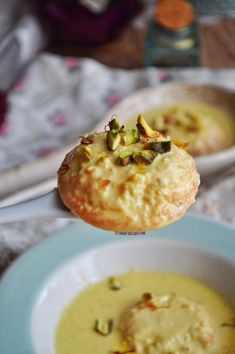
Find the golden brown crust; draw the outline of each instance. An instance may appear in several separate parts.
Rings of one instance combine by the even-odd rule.
[[[61,197],[64,203],[71,211],[75,215],[92,225],[104,229],[123,232],[145,231],[165,226],[180,218],[194,201],[198,189],[199,179],[193,159],[183,150],[173,145],[171,152],[158,156],[151,165],[145,166],[134,164],[126,166],[118,166],[116,162],[118,151],[106,153],[105,160],[101,163],[96,159],[104,150],[105,133],[98,133],[96,142],[90,146],[96,156],[88,163],[80,163],[75,149],[67,155],[58,172],[58,186]]]

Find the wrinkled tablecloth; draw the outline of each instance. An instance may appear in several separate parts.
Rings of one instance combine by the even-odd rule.
[[[219,70],[212,70],[204,68],[168,69],[148,68],[130,71],[109,68],[90,59],[65,58],[44,53],[39,55],[12,90],[9,99],[11,108],[5,124],[0,129],[0,183],[3,171],[11,173],[16,165],[25,165],[43,158],[54,151],[69,144],[85,132],[93,128],[111,107],[136,90],[148,86],[154,86],[164,82],[177,81],[202,84],[203,83],[215,84],[235,90],[235,69]],[[19,254],[50,234],[77,221],[40,219],[1,225],[0,230],[0,271],[6,268],[9,263]],[[196,213],[207,215],[235,226],[235,165],[230,168],[204,181],[202,185],[196,202],[190,211]],[[0,184],[0,193],[3,192],[4,186]]]

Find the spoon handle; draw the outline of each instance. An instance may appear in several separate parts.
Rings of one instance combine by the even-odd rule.
[[[75,218],[69,211],[62,203],[58,194],[57,189],[55,189],[42,196],[29,200],[12,205],[0,208],[0,223],[6,223],[16,221],[24,220],[32,218],[48,217],[67,218]]]

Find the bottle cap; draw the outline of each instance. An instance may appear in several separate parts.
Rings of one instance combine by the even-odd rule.
[[[165,28],[169,30],[180,30],[189,27],[193,22],[195,17],[194,10],[192,6],[188,1],[184,0],[159,0],[156,6],[155,11],[155,19],[158,24]]]

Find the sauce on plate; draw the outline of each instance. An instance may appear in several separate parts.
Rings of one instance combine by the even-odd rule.
[[[191,155],[196,156],[204,155],[223,150],[231,146],[235,143],[235,119],[227,112],[219,108],[200,102],[179,102],[169,105],[156,107],[143,113],[146,120],[152,128],[157,130],[170,136],[172,140],[188,143],[187,150]],[[134,118],[130,118],[126,124],[127,128],[134,126],[135,123]]]
[[[150,293],[155,295],[158,302],[165,298],[172,298],[176,299],[176,304],[185,301],[191,303],[193,308],[199,308],[206,312],[211,330],[214,336],[212,344],[202,348],[198,354],[233,354],[235,350],[235,326],[232,322],[235,316],[235,311],[228,305],[223,297],[205,284],[194,279],[184,276],[172,273],[131,271],[131,272],[116,277],[119,285],[118,289],[114,290],[110,287],[110,283],[107,279],[90,286],[78,295],[65,309],[61,316],[57,329],[55,339],[56,353],[61,354],[118,354],[127,351],[128,344],[124,334],[128,332],[121,329],[129,324],[125,318],[130,318],[128,311],[140,303],[142,296]],[[96,320],[107,321],[113,320],[113,330],[107,335],[100,335],[95,328],[95,324]],[[149,351],[137,351],[132,353],[163,353],[156,351]],[[173,331],[174,322],[178,322],[173,318],[169,325]],[[136,329],[139,325],[137,320]],[[168,331],[165,327],[164,331]]]

